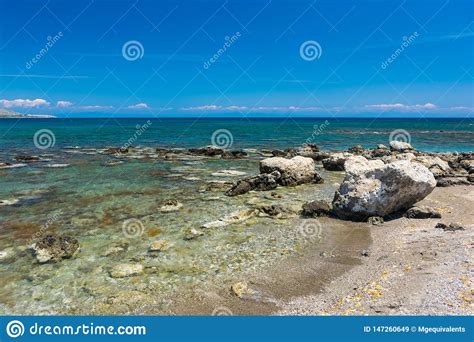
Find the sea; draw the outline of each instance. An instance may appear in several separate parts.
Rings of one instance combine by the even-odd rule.
[[[418,150],[459,152],[474,151],[474,125],[471,119],[296,119],[190,119],[111,118],[107,119],[0,119],[0,315],[31,314],[132,314],[167,312],[174,298],[190,293],[218,293],[235,282],[270,268],[284,258],[301,253],[307,245],[316,245],[333,227],[317,219],[303,219],[297,214],[305,202],[317,199],[330,200],[344,176],[343,172],[329,172],[317,166],[325,182],[294,187],[280,187],[270,192],[256,192],[234,197],[225,196],[225,190],[239,178],[259,173],[258,162],[274,149],[295,148],[312,142],[324,150],[343,150],[355,145],[374,147],[378,144],[388,145],[393,140],[409,142]],[[72,258],[41,264],[33,254],[30,246],[50,232],[79,240],[80,250]],[[172,153],[168,159],[155,155],[155,148],[194,148],[214,144],[231,150],[242,149],[248,153],[247,158],[230,160]],[[138,263],[142,272],[121,278],[112,277],[112,269]],[[253,211],[259,207],[277,205],[286,209],[284,215],[272,218]],[[238,216],[243,212],[245,220],[204,229],[204,224]],[[104,153],[104,147],[135,147],[127,155]],[[161,252],[150,252],[150,244],[157,240],[166,240],[170,248]],[[161,210],[170,199],[182,204],[176,211]],[[191,239],[187,238],[191,229],[199,232]],[[39,160],[24,160],[25,155]]]

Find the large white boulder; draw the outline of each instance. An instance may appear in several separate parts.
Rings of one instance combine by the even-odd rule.
[[[333,210],[336,215],[344,219],[364,220],[371,216],[384,216],[402,209],[407,209],[427,196],[436,187],[436,181],[432,173],[424,165],[406,160],[384,164],[379,160],[369,161],[362,157],[356,157],[346,161],[346,176],[339,189],[335,194],[333,201]]]
[[[275,171],[279,172],[281,176],[277,181],[280,185],[294,185],[313,182],[321,182],[322,180],[315,168],[315,161],[311,158],[297,156],[290,159],[279,157],[275,157],[263,159],[260,163],[260,172],[263,174],[269,174]]]

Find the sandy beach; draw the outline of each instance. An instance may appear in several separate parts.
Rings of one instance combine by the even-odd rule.
[[[231,286],[218,292],[196,291],[192,297],[180,298],[169,314],[190,314],[205,315],[215,311],[231,315],[428,315],[472,315],[472,278],[473,216],[472,209],[474,197],[472,186],[457,186],[446,188],[437,188],[421,204],[438,208],[444,214],[442,219],[418,219],[396,218],[378,227],[364,222],[350,222],[321,217],[321,223],[327,228],[319,246],[305,248],[300,255],[291,257],[281,264],[262,273],[250,275],[246,280],[251,288],[258,294],[245,299],[239,299],[231,291]],[[460,222],[467,230],[450,232],[434,228],[437,222]],[[330,250],[326,249],[329,245],[334,247]]]

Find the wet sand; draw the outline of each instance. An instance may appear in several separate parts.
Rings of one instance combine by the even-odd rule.
[[[257,294],[251,298],[241,299],[230,292],[231,284],[215,291],[201,291],[197,288],[189,294],[173,300],[172,310],[157,314],[193,315],[380,315],[473,315],[472,300],[473,295],[472,280],[473,262],[472,257],[474,218],[472,211],[474,196],[474,186],[457,186],[437,189],[419,204],[432,206],[442,212],[442,219],[411,219],[396,217],[380,226],[375,226],[362,222],[351,222],[328,218],[318,219],[323,228],[320,243],[309,247],[273,267],[251,275],[244,279]],[[467,230],[451,232],[433,228],[438,223],[460,222]]]

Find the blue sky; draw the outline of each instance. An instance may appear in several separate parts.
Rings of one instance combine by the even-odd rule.
[[[472,1],[374,1],[297,1],[260,0],[246,1],[21,1],[0,1],[0,107],[26,113],[48,113],[67,117],[90,116],[161,116],[327,116],[473,116],[474,6]],[[128,45],[137,47],[138,55],[129,54]]]

